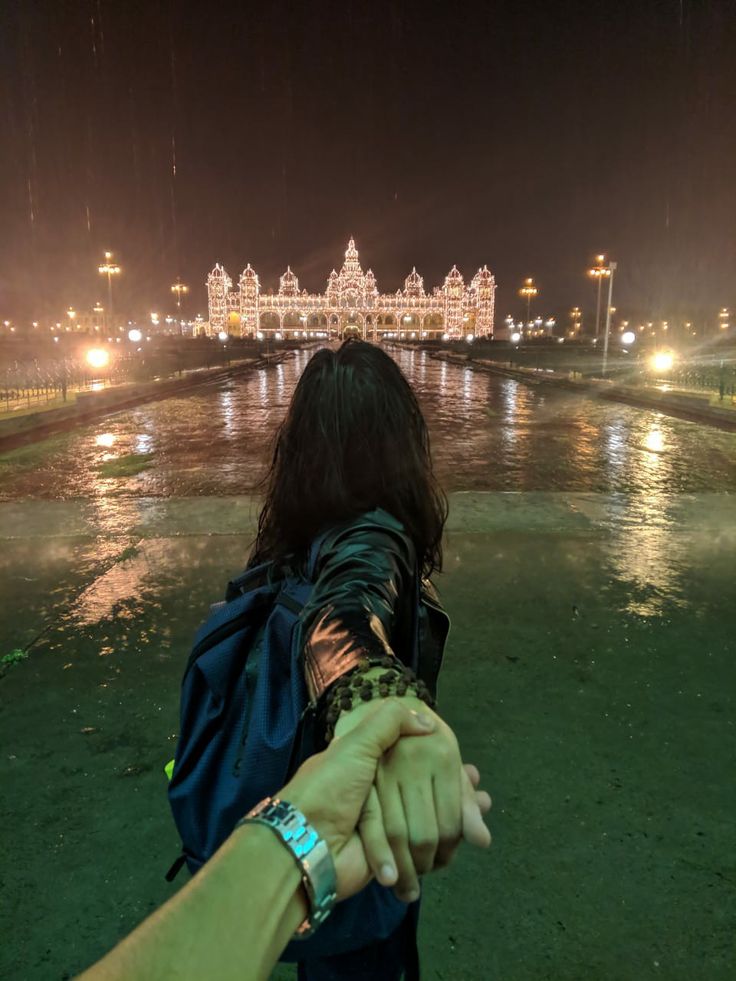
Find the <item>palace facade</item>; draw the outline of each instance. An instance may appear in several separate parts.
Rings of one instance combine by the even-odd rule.
[[[422,276],[414,268],[401,289],[394,294],[380,294],[372,270],[362,271],[354,240],[350,238],[340,273],[333,269],[328,278],[325,293],[311,294],[299,289],[298,277],[288,268],[281,277],[278,293],[263,292],[258,276],[249,263],[240,275],[237,289],[223,267],[218,262],[207,278],[209,321],[205,329],[211,334],[226,332],[240,336],[277,335],[286,337],[323,335],[340,337],[351,334],[373,341],[385,336],[434,338],[438,337],[493,336],[496,280],[486,266],[479,270],[468,285],[455,265],[445,278],[443,285],[426,293]]]

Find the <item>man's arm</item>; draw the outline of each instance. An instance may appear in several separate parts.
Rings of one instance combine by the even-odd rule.
[[[182,981],[216,978],[220,981],[253,981],[267,978],[280,953],[307,915],[308,910],[298,867],[293,858],[268,827],[246,824],[237,829],[190,883],[154,913],[97,964],[82,975],[80,981],[144,981],[173,978]]]
[[[111,952],[81,976],[80,981],[199,981],[206,979],[256,981],[267,978],[280,953],[309,913],[297,863],[271,829],[250,823],[237,829],[204,867],[182,890],[138,927]],[[377,761],[403,737],[425,739],[434,732],[435,722],[430,713],[412,713],[399,699],[387,699],[372,710],[350,733],[304,763],[282,791],[283,798],[303,813],[327,845],[335,863],[338,899],[355,894],[371,880],[373,868],[384,885],[394,883],[396,876],[391,848],[374,833],[366,837],[376,842],[373,852],[354,832],[375,777]],[[477,798],[485,813],[490,807],[490,798],[480,791]]]

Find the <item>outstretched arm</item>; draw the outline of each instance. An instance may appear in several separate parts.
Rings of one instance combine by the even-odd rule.
[[[82,975],[82,981],[140,981],[170,977],[184,981],[212,977],[222,981],[267,978],[280,953],[308,912],[297,863],[269,828],[252,824],[239,827],[193,880],[100,961]],[[382,856],[368,855],[355,829],[375,775],[377,762],[402,737],[427,739],[436,725],[430,715],[417,716],[394,698],[375,706],[352,732],[306,762],[279,795],[303,813],[329,847],[337,872],[338,900],[351,895],[370,881],[372,868]]]

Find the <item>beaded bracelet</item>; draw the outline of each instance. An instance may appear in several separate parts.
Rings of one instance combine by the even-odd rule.
[[[334,728],[341,714],[354,708],[358,701],[366,702],[371,701],[374,697],[385,698],[392,695],[403,696],[410,693],[426,703],[429,707],[434,708],[435,703],[425,683],[416,677],[414,672],[392,656],[361,658],[358,666],[339,679],[326,695],[325,739],[328,744],[334,736]],[[368,679],[364,676],[366,672],[375,667],[382,667],[387,670],[377,678]]]

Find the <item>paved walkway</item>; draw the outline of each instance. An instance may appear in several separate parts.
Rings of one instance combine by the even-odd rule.
[[[732,757],[736,660],[735,501],[727,494],[659,496],[655,511],[644,494],[474,493],[452,494],[444,574],[438,581],[453,624],[440,686],[440,708],[457,732],[466,759],[477,763],[494,798],[490,852],[462,850],[452,869],[426,880],[420,940],[425,978],[452,981],[650,981],[731,978],[734,918]],[[165,797],[164,763],[174,754],[180,677],[194,629],[246,555],[257,511],[250,498],[213,498],[26,501],[0,505],[0,632],[5,650],[28,649],[28,658],[9,668],[0,682],[0,764],[3,890],[7,928],[0,951],[0,976],[24,981],[69,977],[95,959],[175,890],[162,877],[179,848]],[[276,979],[293,978],[291,968],[279,968]]]

